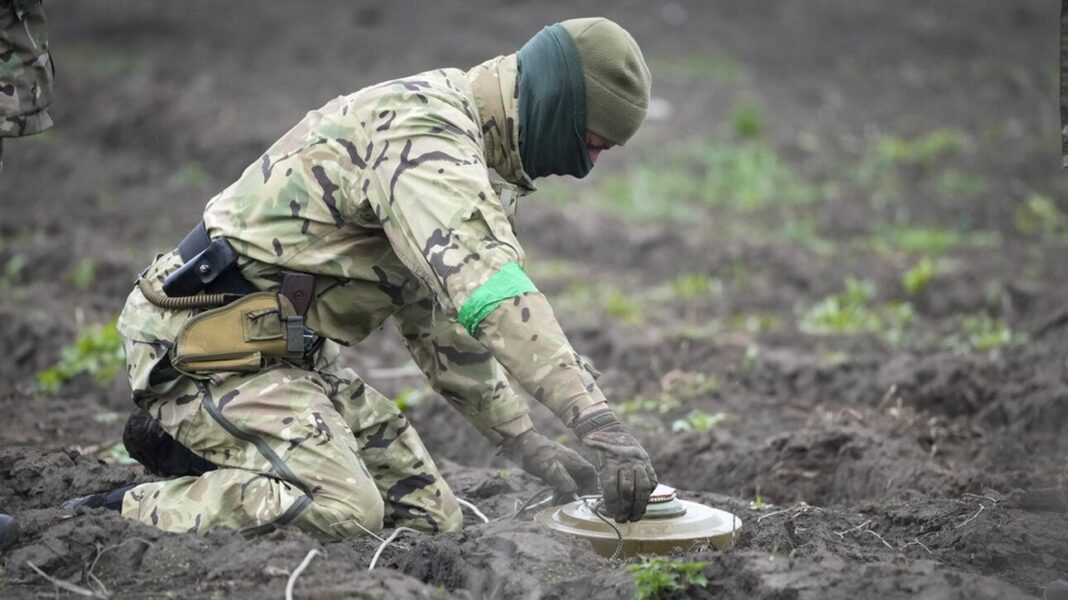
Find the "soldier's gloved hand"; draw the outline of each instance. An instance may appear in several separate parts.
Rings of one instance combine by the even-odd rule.
[[[598,475],[607,512],[618,522],[638,521],[644,516],[650,495],[657,485],[658,481],[647,453],[638,441],[626,430],[612,411],[606,409],[579,418],[572,424],[572,429],[584,445],[596,450],[598,458]]]
[[[501,447],[504,456],[521,467],[527,472],[546,482],[554,491],[554,498],[558,500],[571,500],[575,495],[596,494],[598,481],[596,469],[576,452],[549,439],[532,428],[515,437],[506,438]]]

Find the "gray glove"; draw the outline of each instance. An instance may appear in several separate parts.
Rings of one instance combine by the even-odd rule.
[[[611,410],[604,410],[579,418],[571,427],[584,445],[597,451],[598,474],[606,511],[618,522],[638,521],[644,516],[650,495],[657,485],[658,481],[647,453],[641,445],[623,426]]]
[[[521,467],[527,472],[541,479],[554,489],[554,498],[568,500],[575,496],[596,493],[598,480],[596,469],[576,452],[553,441],[533,429],[529,429],[516,437],[506,438],[501,446],[501,453],[507,458]]]

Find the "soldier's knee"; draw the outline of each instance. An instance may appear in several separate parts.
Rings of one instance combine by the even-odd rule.
[[[384,513],[384,502],[372,485],[370,489],[357,489],[344,498],[321,496],[315,498],[302,514],[299,525],[314,536],[324,541],[339,541],[380,531],[383,527]]]

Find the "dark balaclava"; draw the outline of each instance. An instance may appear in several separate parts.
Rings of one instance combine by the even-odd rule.
[[[519,132],[520,154],[524,169],[531,179],[553,174],[584,177],[592,167],[585,141],[586,131],[590,130],[616,145],[622,145],[638,130],[647,110],[651,86],[649,72],[639,48],[631,36],[614,22],[600,17],[570,20],[544,28],[517,52],[519,79]]]

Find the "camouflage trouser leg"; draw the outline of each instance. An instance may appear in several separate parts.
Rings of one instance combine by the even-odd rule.
[[[336,366],[338,346],[329,342],[320,353],[316,368],[322,377],[337,387],[336,392],[331,394],[336,410],[355,433],[360,457],[372,476],[384,502],[386,528],[403,526],[430,532],[454,531],[461,528],[463,520],[462,513],[453,493],[441,475],[417,433],[394,402],[363,382],[353,370]]]
[[[281,362],[255,374],[229,377],[216,384],[185,379],[165,395],[145,402],[145,406],[175,439],[221,468],[201,475],[143,484],[126,493],[122,514],[169,531],[205,532],[223,526],[250,533],[289,523],[323,540],[338,540],[381,529],[386,514],[397,524],[433,531],[457,528],[461,520],[455,500],[415,434],[386,398],[360,391],[361,382],[351,371],[332,369],[308,371]],[[348,422],[365,424],[354,434]],[[367,465],[360,445],[369,446]],[[369,465],[382,477],[372,477]]]

